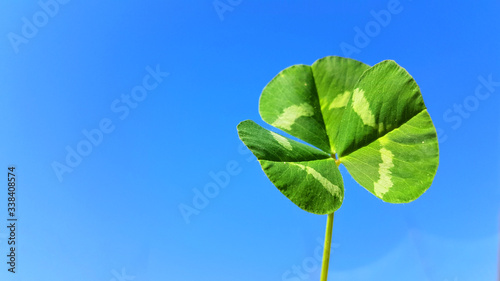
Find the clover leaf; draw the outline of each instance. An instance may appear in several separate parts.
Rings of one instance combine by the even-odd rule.
[[[259,109],[262,119],[269,124],[311,145],[306,145],[266,129],[249,120],[241,122],[238,126],[238,132],[241,139],[257,158],[269,179],[291,201],[304,210],[316,214],[331,214],[341,206],[344,195],[343,181],[337,165],[343,164],[354,179],[363,187],[385,202],[404,203],[414,200],[424,193],[431,184],[437,169],[439,156],[437,135],[417,84],[407,71],[392,60],[383,61],[372,67],[356,60],[333,56],[328,56],[317,61],[311,65],[294,65],[283,70],[267,84],[261,95]]]

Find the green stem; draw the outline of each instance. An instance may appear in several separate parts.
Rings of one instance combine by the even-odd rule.
[[[325,235],[324,248],[322,266],[321,277],[320,281],[327,281],[328,270],[329,264],[330,255],[331,243],[333,225],[334,217],[334,213],[330,213],[332,214],[328,214]]]

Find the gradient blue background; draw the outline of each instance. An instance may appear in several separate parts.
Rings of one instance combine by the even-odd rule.
[[[313,257],[323,238],[326,217],[305,213],[279,193],[238,139],[236,124],[250,118],[267,127],[258,115],[258,101],[262,88],[281,70],[293,64],[311,64],[317,59],[330,55],[348,56],[372,65],[386,59],[394,59],[416,78],[440,137],[440,165],[432,187],[417,201],[402,205],[385,204],[360,187],[343,168],[346,199],[335,217],[330,280],[435,280],[440,281],[495,280],[498,274],[500,133],[500,86],[493,87],[489,97],[474,105],[465,118],[453,112],[455,106],[470,102],[481,76],[500,83],[500,3],[496,1],[431,2],[400,0],[397,13],[356,53],[346,54],[341,47],[342,43],[355,46],[356,26],[362,30],[374,20],[373,13],[388,9],[389,1],[232,1],[231,10],[219,15],[211,1],[71,1],[59,5],[58,12],[27,41],[14,48],[8,34],[22,35],[23,17],[30,19],[43,8],[35,1],[1,1],[0,6],[0,121],[2,132],[0,144],[0,171],[13,164],[17,167],[18,189],[17,274],[10,274],[5,263],[7,251],[7,186],[0,191],[0,280],[139,280],[292,280],[319,280],[319,264]],[[64,164],[68,145],[74,149],[85,137],[81,131],[96,129],[103,118],[110,118],[114,127],[81,163],[59,181],[52,167],[54,161]],[[147,67],[170,73],[123,121],[111,108],[113,101],[142,83]],[[196,191],[215,181],[209,174],[225,171],[228,164],[237,166],[227,185],[197,214],[185,219],[178,208],[183,204],[192,206]],[[297,265],[303,275],[288,274]]]

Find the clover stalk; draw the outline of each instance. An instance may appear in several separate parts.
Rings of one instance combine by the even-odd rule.
[[[333,227],[334,217],[334,213],[332,213],[327,215],[327,222],[326,226],[325,235],[324,247],[322,264],[321,277],[320,281],[327,281],[328,272],[330,256]],[[340,159],[337,159],[336,154],[332,153],[331,157],[336,160],[335,161],[337,168],[340,164]]]
[[[334,213],[328,214],[325,234],[325,238],[323,256],[322,266],[321,277],[320,281],[327,281],[328,270],[329,264],[331,246],[332,234],[334,217]]]

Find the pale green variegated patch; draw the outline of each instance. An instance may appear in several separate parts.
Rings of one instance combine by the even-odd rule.
[[[312,168],[311,167],[296,163],[290,163],[295,166],[296,166],[305,171],[314,178],[332,195],[337,197],[342,198],[342,191],[340,187],[334,184],[324,177],[317,171]]]
[[[371,127],[376,128],[377,127],[373,113],[370,108],[370,105],[364,95],[365,92],[362,89],[356,88],[353,93],[352,98],[352,107],[355,113],[360,117],[363,122],[363,124]]]
[[[318,148],[306,145],[269,131],[250,121],[244,121],[238,127],[240,138],[257,157],[266,175],[281,192],[300,208],[313,213],[329,213],[339,208],[343,198],[343,183],[337,164],[344,164],[347,170],[358,183],[383,201],[394,203],[411,202],[425,192],[432,182],[439,162],[439,153],[436,131],[425,106],[418,86],[408,72],[393,61],[384,61],[372,67],[351,59],[336,57],[325,57],[310,65],[295,65],[280,72],[263,90],[259,104],[259,111],[264,121]],[[339,156],[337,162],[333,155]]]
[[[285,148],[288,150],[293,150],[293,148],[289,141],[286,138],[271,131],[270,132],[271,134],[275,140]]]
[[[271,125],[272,125],[278,128],[287,130],[291,130],[293,125],[297,119],[304,116],[309,117],[314,115],[314,110],[312,106],[306,103],[303,103],[299,105],[293,105],[284,109],[282,113],[278,117]]]
[[[342,109],[346,106],[349,101],[349,100],[351,97],[351,93],[350,91],[346,91],[342,94],[340,94],[336,97],[334,99],[330,104],[328,108],[329,110],[336,109]],[[327,103],[324,104],[327,105]]]
[[[392,160],[394,156],[391,151],[383,147],[380,150],[381,155],[382,163],[379,164],[379,180],[374,183],[374,191],[378,198],[382,198],[385,193],[393,186],[391,179],[391,175],[392,173],[390,169],[394,167]]]

